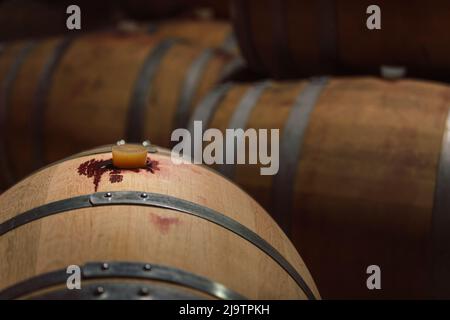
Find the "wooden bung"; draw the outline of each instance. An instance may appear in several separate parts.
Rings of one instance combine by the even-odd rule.
[[[147,149],[143,146],[138,145],[134,144],[123,144],[117,145],[112,147],[112,162],[114,167],[119,168],[125,168],[130,169],[141,168],[145,167],[147,159]]]

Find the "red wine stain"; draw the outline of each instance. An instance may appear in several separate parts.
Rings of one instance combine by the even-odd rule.
[[[178,218],[166,217],[162,217],[158,215],[151,215],[151,219],[152,221],[156,226],[163,234],[167,234],[169,231],[171,225],[177,224],[179,223],[179,219]]]
[[[111,183],[117,183],[122,182],[123,178],[123,175],[115,174],[110,174],[110,175],[109,179]]]
[[[133,172],[137,173],[142,172],[150,172],[154,174],[156,170],[160,170],[158,166],[159,162],[151,159],[147,157],[146,165],[144,168],[128,169],[121,169],[114,167],[112,163],[112,159],[104,160],[100,160],[92,159],[87,161],[80,164],[77,171],[79,175],[85,176],[89,178],[93,178],[93,183],[96,191],[98,190],[98,186],[104,174],[109,174],[109,181],[112,183],[119,183],[123,181],[123,172]]]

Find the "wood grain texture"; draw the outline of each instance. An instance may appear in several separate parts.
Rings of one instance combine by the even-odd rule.
[[[433,200],[442,140],[450,104],[450,91],[448,86],[430,82],[407,80],[391,82],[368,77],[364,78],[332,78],[322,91],[312,112],[305,135],[297,168],[292,174],[295,178],[293,208],[288,214],[292,229],[291,239],[303,256],[313,275],[324,298],[429,298],[431,293],[430,247]],[[273,83],[265,90],[252,110],[246,128],[265,129],[280,129],[280,137],[295,100],[305,87],[306,81]],[[233,180],[247,191],[269,211],[275,206],[272,192],[274,177],[259,175],[260,165],[237,165]],[[209,126],[223,130],[239,99],[244,95],[248,86],[235,85],[217,108]],[[382,290],[369,291],[366,287],[366,267],[374,263],[382,268]]]
[[[25,279],[49,271],[64,268],[71,264],[83,264],[89,261],[144,261],[176,267],[214,280],[250,298],[261,299],[304,299],[305,295],[288,274],[271,258],[249,242],[222,227],[197,217],[167,209],[126,205],[74,210],[40,219],[10,231],[0,237],[0,288],[4,288]],[[154,174],[142,172],[124,172],[123,182],[111,184],[105,175],[99,185],[99,191],[135,190],[165,194],[199,204],[217,211],[237,221],[258,234],[280,252],[304,278],[317,297],[318,292],[306,267],[292,244],[261,206],[235,185],[205,167],[188,164],[174,165],[168,155],[157,153],[149,156],[158,161],[160,170]],[[65,161],[37,172],[4,193],[0,198],[0,223],[32,208],[54,201],[94,192],[93,179],[78,175],[77,169],[80,164],[91,159],[111,159],[111,152],[92,156],[86,156]]]

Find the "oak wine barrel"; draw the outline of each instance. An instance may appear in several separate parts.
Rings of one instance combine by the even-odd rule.
[[[191,20],[187,19],[185,20],[174,20],[164,21],[153,26],[155,27],[150,27],[151,31],[156,32],[162,36],[179,38],[187,40],[197,45],[201,46],[219,48],[237,54],[239,51],[231,23],[221,20]]]
[[[200,103],[190,121],[191,130],[194,119],[202,121],[205,128],[280,129],[279,170],[275,176],[260,176],[260,165],[216,165],[219,171],[241,186],[270,212],[302,254],[324,298],[410,298],[449,297],[450,279],[448,274],[450,259],[449,235],[450,189],[450,120],[449,116],[450,90],[448,86],[437,83],[412,80],[391,82],[374,78],[315,78],[311,80],[277,82],[265,81],[249,84],[226,83],[217,88]],[[381,290],[368,290],[366,268],[375,264],[381,268]]]
[[[117,32],[101,32],[77,37],[53,38],[40,41],[15,42],[4,46],[0,56],[0,83],[1,87],[0,112],[0,148],[1,182],[6,186],[43,165],[89,148],[124,138],[128,141],[141,141],[150,136],[151,142],[168,147],[172,129],[184,126],[194,105],[212,88],[240,66],[240,58],[218,49],[198,47],[180,40],[142,34],[133,34]]]
[[[429,3],[420,0],[406,1],[395,1],[383,0],[375,2],[367,0],[325,0],[321,1],[311,0],[233,0],[232,16],[241,50],[250,66],[262,73],[280,78],[292,78],[325,74],[379,74],[381,65],[406,67],[408,75],[416,77],[438,78],[449,79],[450,63],[450,37],[446,31],[450,29],[450,20],[447,13],[450,12],[450,2],[445,0],[436,0]],[[369,30],[366,23],[370,15],[365,12],[373,4],[378,5],[381,11],[381,29]]]
[[[204,19],[185,19],[173,19],[158,21],[151,23],[126,20],[119,23],[118,26],[119,30],[131,32],[147,32],[151,34],[156,34],[161,37],[176,38],[207,48],[219,48],[234,54],[239,54],[238,46],[232,29],[232,25],[228,21]]]
[[[5,192],[0,198],[0,269],[0,298],[9,299],[187,299],[319,299],[319,294],[302,259],[286,236],[265,211],[250,197],[235,185],[206,167],[187,163],[177,165],[172,162],[169,151],[159,148],[148,154],[147,167],[140,169],[123,170],[112,167],[110,145],[76,155],[40,170]],[[68,290],[66,284],[68,276],[66,269],[70,266],[78,266],[82,269],[81,290]]]

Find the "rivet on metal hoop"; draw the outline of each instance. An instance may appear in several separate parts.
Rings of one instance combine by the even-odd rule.
[[[143,199],[147,199],[148,198],[148,194],[146,193],[141,193],[140,197]]]
[[[105,291],[103,287],[100,286],[96,287],[96,288],[94,292],[94,295],[98,296],[102,295]]]
[[[112,197],[112,193],[110,192],[106,192],[108,193],[105,193],[104,197],[107,198],[111,198]]]
[[[151,271],[151,265],[149,264],[145,264],[143,268],[144,271]]]
[[[104,263],[101,265],[101,269],[105,271],[109,269],[109,264],[108,263]]]
[[[139,291],[139,295],[142,296],[148,296],[150,294],[150,290],[146,287],[142,287]]]

